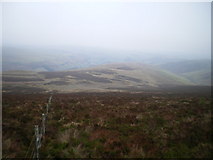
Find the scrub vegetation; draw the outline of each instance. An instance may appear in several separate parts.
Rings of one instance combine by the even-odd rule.
[[[212,150],[211,133],[211,100],[209,96],[199,96],[187,94],[180,94],[142,93],[120,92],[106,92],[102,93],[85,93],[53,94],[52,104],[49,113],[46,126],[46,133],[40,149],[40,157],[43,158],[210,158]],[[45,107],[49,94],[3,94],[3,143],[3,158],[24,158],[34,134],[34,125],[40,123],[41,119],[41,114],[45,111]]]

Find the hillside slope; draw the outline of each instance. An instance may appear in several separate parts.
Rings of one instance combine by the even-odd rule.
[[[3,71],[16,70],[42,71],[60,71],[86,68],[105,64],[114,63],[138,63],[157,64],[161,64],[169,62],[175,62],[181,59],[176,58],[170,58],[165,56],[161,56],[157,53],[151,53],[132,51],[100,49],[99,48],[83,47],[64,47],[60,48],[56,47],[57,48],[51,47],[52,48],[44,47],[46,48],[40,47],[28,47],[3,47],[3,56],[2,67]]]
[[[163,64],[156,66],[158,67],[173,73],[183,77],[194,83],[198,85],[210,86],[211,84],[211,61],[209,60],[187,60],[183,61],[168,63]]]
[[[166,86],[194,85],[190,81],[184,78],[178,76],[174,74],[156,68],[152,66],[138,63],[121,63],[123,64],[118,64],[102,65],[98,67],[92,68],[75,70],[59,72],[41,72],[19,71],[11,71],[3,72],[3,91],[10,91],[12,86],[13,91],[16,87],[18,92],[21,87],[29,87],[31,91],[34,88],[46,91],[72,92],[79,91],[118,91],[129,90],[140,91],[161,88],[159,87]]]

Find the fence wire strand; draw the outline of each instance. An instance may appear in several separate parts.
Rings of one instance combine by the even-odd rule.
[[[31,146],[32,145],[34,140],[35,140],[35,134],[34,134],[31,140],[30,144],[26,153],[25,158],[27,158],[27,156],[30,150]]]
[[[29,159],[34,158],[35,147],[34,146],[31,152],[30,157],[26,157],[29,158],[31,158]]]

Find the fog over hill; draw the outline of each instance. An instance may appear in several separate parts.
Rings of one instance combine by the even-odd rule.
[[[75,1],[68,3],[3,3],[3,24],[2,28],[3,34],[3,60],[2,60],[4,84],[10,81],[17,82],[22,81],[26,78],[31,82],[35,81],[35,85],[41,81],[45,81],[46,86],[53,84],[58,86],[58,84],[69,84],[65,77],[60,76],[70,72],[76,76],[94,84],[94,86],[98,84],[100,79],[102,84],[110,82],[119,85],[126,81],[135,87],[139,85],[144,85],[143,82],[147,81],[148,86],[173,85],[196,85],[209,86],[211,83],[211,68],[210,64],[211,50],[211,39],[210,35],[211,31],[211,7],[210,3],[151,3],[95,2],[88,3]],[[137,64],[136,70],[126,70],[124,74],[116,71],[117,77],[108,77],[110,74],[91,75],[91,73],[85,73],[85,69],[98,68],[106,64],[104,71],[111,65],[121,65],[133,65]],[[28,75],[20,76],[18,71],[29,71],[38,76],[34,77]],[[47,83],[45,75],[55,75],[55,82],[49,81]],[[13,71],[17,70],[17,75],[12,75],[4,71]],[[168,80],[164,78],[166,72]],[[145,66],[149,66],[147,70],[144,69]],[[136,82],[136,78],[141,81]]]
[[[61,48],[35,47],[3,47],[3,71],[12,70],[26,70],[49,71],[60,71],[81,68],[89,67],[103,64],[125,62],[137,62],[156,65],[160,65],[164,68],[164,64],[166,63],[167,67],[171,62],[171,66],[175,61],[177,65],[180,61],[184,63],[190,59],[192,64],[200,61],[205,64],[206,59],[201,59],[194,57],[188,58],[184,58],[178,55],[172,54],[166,56],[158,53],[152,53],[140,51],[128,50],[116,50],[104,49],[88,47],[65,47]],[[209,62],[205,68],[206,70],[209,66]],[[199,66],[193,66],[198,68],[199,70]]]
[[[99,66],[104,64],[127,63],[137,63],[146,64],[166,71],[189,80],[193,83],[199,85],[211,85],[211,61],[207,59],[186,59],[180,58],[173,56],[162,56],[158,54],[151,53],[144,53],[137,51],[129,51],[109,50],[90,48],[83,47],[79,48],[78,47],[60,48],[55,49],[53,48],[26,48],[4,47],[3,50],[3,67],[3,71],[16,70],[41,71],[67,71],[75,69],[83,69],[91,67]]]

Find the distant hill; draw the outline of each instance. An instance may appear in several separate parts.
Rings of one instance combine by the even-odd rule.
[[[94,68],[82,69],[59,72],[41,72],[19,71],[11,71],[3,72],[3,92],[7,92],[13,90],[20,91],[20,87],[24,87],[25,91],[29,86],[29,90],[33,90],[33,88],[42,90],[47,91],[72,92],[79,91],[126,91],[139,91],[157,89],[167,86],[173,86],[194,85],[190,81],[184,78],[160,69],[156,68],[152,66],[138,63],[122,63],[118,64],[102,65]]]
[[[184,60],[186,61],[173,62],[162,64],[156,66],[162,69],[166,70],[175,74],[183,77],[198,85],[207,85],[207,86],[211,85],[211,61],[209,60]]]
[[[163,57],[157,54],[146,53],[134,51],[119,51],[102,49],[86,48],[74,47],[66,48],[56,48],[50,47],[52,48],[26,47],[3,47],[3,56],[2,67],[3,71],[16,70],[42,71],[62,71],[66,70],[79,69],[91,67],[112,63],[139,63],[156,64],[160,64],[170,62],[175,62],[181,59],[178,59]]]
[[[53,48],[45,48],[19,47],[3,47],[2,69],[3,71],[22,70],[26,71],[47,72],[56,72],[56,73],[78,69],[85,70],[92,67],[96,70],[102,65],[106,65],[106,67],[113,67],[106,64],[125,64],[132,65],[137,63],[139,64],[143,63],[150,67],[147,72],[143,71],[145,73],[136,73],[139,75],[146,81],[150,74],[154,73],[151,79],[157,79],[162,80],[162,78],[158,78],[158,75],[162,75],[163,73],[171,77],[175,78],[174,82],[179,81],[181,79],[188,83],[205,86],[211,86],[211,60],[190,60],[180,59],[162,56],[155,54],[145,53],[134,51],[116,51],[100,49],[88,48],[75,47]],[[168,82],[172,84],[171,80],[165,80],[165,82]],[[126,76],[129,74],[135,73],[129,71]],[[156,80],[152,85],[158,84]],[[138,69],[144,70],[137,65]],[[153,71],[158,69],[159,71]]]

